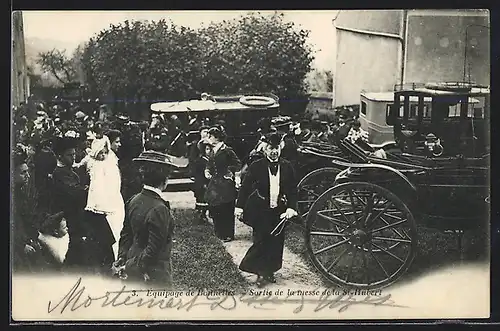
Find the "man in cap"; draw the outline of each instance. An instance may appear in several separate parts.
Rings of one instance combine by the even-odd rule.
[[[274,273],[282,267],[284,240],[284,228],[286,221],[297,215],[297,185],[295,172],[290,162],[281,157],[283,142],[279,133],[272,133],[265,136],[265,141],[264,153],[265,157],[251,164],[241,186],[236,204],[235,213],[236,218],[242,220],[253,228],[254,234],[254,242],[240,264],[240,269],[258,275],[257,284],[260,288],[271,282],[275,282]]]
[[[174,222],[171,212],[169,202],[164,200],[161,195],[168,183],[168,178],[172,167],[179,167],[174,158],[169,155],[152,151],[146,151],[134,160],[138,165],[143,177],[143,187],[141,192],[135,195],[125,204],[125,218],[120,236],[118,258],[112,267],[115,273],[132,280],[137,280],[155,284],[164,288],[172,285],[172,275],[171,256]]]

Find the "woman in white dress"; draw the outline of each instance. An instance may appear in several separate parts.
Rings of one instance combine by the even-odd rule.
[[[116,259],[117,256],[119,237],[121,229],[123,225],[124,213],[124,202],[121,193],[121,177],[118,165],[118,159],[111,149],[111,145],[108,136],[103,136],[102,138],[93,140],[89,154],[76,166],[81,166],[85,165],[90,177],[89,191],[87,201],[86,210],[97,214],[104,214],[114,235],[115,241],[113,245],[113,251]]]

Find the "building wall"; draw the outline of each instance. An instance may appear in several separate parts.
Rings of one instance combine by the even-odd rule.
[[[18,106],[20,102],[24,102],[27,100],[29,93],[29,83],[27,73],[23,27],[23,20],[21,11],[13,12],[12,21],[12,70],[11,74],[12,102],[14,106]]]
[[[403,10],[342,10],[339,14],[335,22],[337,26],[355,29],[393,34],[399,34],[401,29]]]
[[[490,77],[490,60],[489,29],[482,26],[489,26],[489,19],[484,12],[478,12],[460,13],[460,16],[449,13],[431,13],[431,15],[424,15],[418,12],[410,13],[408,21],[407,56],[405,68],[405,82],[464,81],[464,61],[466,57],[466,81],[469,81],[469,69],[471,81],[481,84],[489,85]],[[467,59],[465,48],[467,44]],[[467,43],[466,40],[466,28],[467,30]]]
[[[350,105],[360,103],[360,90],[366,90],[374,92],[380,92],[390,90],[399,82],[401,70],[399,70],[401,59],[401,41],[397,39],[350,32],[337,29],[337,56],[334,89],[334,106]]]
[[[463,81],[465,50],[465,32],[467,28],[467,81],[470,73],[470,80],[477,83],[488,85],[490,80],[489,37],[489,28],[469,25],[475,24],[489,26],[488,12],[477,10],[377,10],[375,11],[342,11],[335,23],[336,31],[337,53],[334,76],[334,106],[348,105],[359,99],[360,90],[379,91],[392,90],[394,85],[401,82],[402,69],[404,69],[403,82]],[[369,31],[400,36],[401,41],[384,36],[368,35]],[[404,60],[403,57],[403,37],[406,37]],[[354,30],[346,32],[346,27]],[[406,16],[407,24],[403,25]]]

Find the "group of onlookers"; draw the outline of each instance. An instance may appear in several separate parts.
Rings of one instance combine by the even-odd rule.
[[[48,110],[40,104],[34,114],[22,109],[15,110],[15,131],[13,211],[14,240],[13,255],[14,268],[21,271],[54,270],[74,270],[105,274],[113,274],[126,278],[157,282],[166,286],[172,283],[171,255],[174,223],[169,204],[162,196],[173,168],[179,167],[177,155],[189,155],[197,208],[201,219],[212,218],[215,236],[223,242],[235,240],[235,220],[239,219],[254,228],[254,243],[239,268],[258,275],[259,286],[275,281],[274,272],[281,268],[283,249],[285,222],[297,215],[296,208],[297,199],[295,166],[297,159],[297,140],[307,140],[306,130],[301,131],[300,126],[292,123],[281,134],[268,118],[259,123],[260,139],[248,157],[242,160],[226,141],[227,135],[224,124],[201,123],[199,140],[192,144],[185,142],[181,144],[186,150],[177,152],[160,144],[165,127],[161,120],[153,119],[152,123],[134,123],[126,116],[120,114],[100,121],[97,112],[86,113],[77,108]],[[345,131],[347,137],[352,126],[341,119],[336,132]],[[182,136],[180,127],[172,117],[170,131],[180,131],[175,140]]]
[[[97,112],[85,113],[77,107],[66,109],[57,106],[47,107],[42,102],[31,110],[26,104],[14,110],[14,177],[13,208],[14,244],[13,255],[14,269],[22,271],[57,270],[75,267],[101,273],[115,260],[118,250],[118,240],[124,216],[124,201],[141,189],[140,175],[132,166],[132,158],[143,150],[140,127],[121,114],[112,121],[98,121]],[[131,174],[123,186],[122,180],[124,173]],[[125,148],[120,148],[123,143]]]

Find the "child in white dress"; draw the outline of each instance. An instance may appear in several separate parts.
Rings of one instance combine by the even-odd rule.
[[[111,145],[108,136],[103,136],[102,138],[93,140],[90,151],[86,157],[78,164],[74,165],[78,167],[85,165],[90,177],[90,182],[87,201],[86,210],[98,214],[104,214],[114,235],[116,241],[112,248],[116,259],[120,232],[123,225],[124,211],[124,202],[121,193],[121,177],[118,165],[118,159],[111,149]]]

